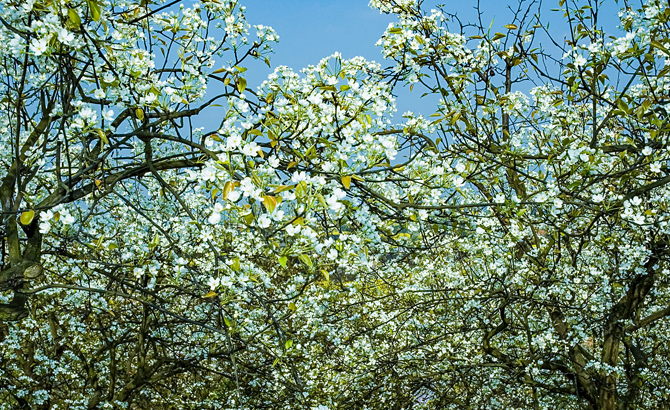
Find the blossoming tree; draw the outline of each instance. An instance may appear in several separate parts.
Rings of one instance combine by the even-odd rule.
[[[398,335],[380,355],[393,363],[393,372],[404,369],[405,392],[412,391],[428,406],[502,408],[591,408],[602,409],[654,407],[667,400],[667,351],[661,339],[668,326],[667,202],[667,74],[668,4],[656,2],[623,8],[619,14],[622,36],[610,37],[598,23],[603,20],[600,2],[559,2],[569,30],[566,39],[555,39],[541,18],[542,7],[520,3],[509,22],[496,31],[480,23],[467,25],[440,9],[425,14],[414,2],[372,2],[383,11],[398,14],[399,23],[389,28],[380,42],[387,57],[396,61],[395,74],[441,99],[433,122],[436,147],[426,156],[442,162],[404,168],[393,191],[377,197],[391,219],[404,220],[411,235],[393,269],[379,268],[380,274],[404,278],[388,295],[393,302],[380,310],[395,318],[389,335]]]
[[[370,5],[398,17],[379,40],[389,67],[356,58],[344,61],[338,53],[299,72],[280,66],[263,83],[253,87],[245,78],[249,59],[266,61],[277,35],[268,27],[256,26],[254,36],[238,1],[169,2],[108,0],[39,0],[1,3],[3,74],[1,129],[3,258],[0,273],[0,408],[467,408],[651,408],[668,400],[668,272],[667,259],[667,73],[669,8],[657,0],[620,10],[621,34],[610,38],[598,22],[605,18],[598,2],[560,3],[569,36],[560,40],[549,28],[541,4],[521,2],[505,25],[464,24],[446,9],[424,10],[413,0],[373,0]],[[433,112],[395,117],[394,88],[405,86],[440,99]]]

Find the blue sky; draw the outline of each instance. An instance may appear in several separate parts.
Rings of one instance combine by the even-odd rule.
[[[369,0],[240,0],[247,9],[247,19],[251,25],[260,24],[273,27],[280,37],[279,44],[274,45],[275,53],[271,57],[272,69],[260,62],[249,64],[246,75],[250,87],[256,87],[279,65],[286,65],[297,71],[310,64],[314,64],[337,51],[345,58],[360,56],[385,64],[382,58],[381,51],[375,44],[390,22],[395,21],[395,16],[383,14],[368,7]],[[492,32],[505,31],[502,26],[511,21],[510,4],[515,8],[520,0],[427,0],[423,4],[424,9],[429,10],[439,3],[443,3],[445,11],[457,14],[462,22],[474,21],[477,17],[474,7],[479,3],[482,11],[482,21],[484,25],[492,24]],[[408,89],[396,89],[398,113],[395,117],[395,121],[401,121],[400,114],[410,110],[427,116],[435,112],[437,96],[420,98],[423,91],[418,87],[411,94]],[[542,21],[551,23],[550,31],[560,40],[567,32],[567,27],[562,17],[563,13],[549,10],[558,7],[559,0],[544,0]],[[618,21],[616,14],[620,6],[613,0],[606,0],[599,24],[604,24],[608,31],[614,30]]]
[[[395,21],[394,16],[382,14],[368,7],[369,0],[243,0],[242,4],[247,7],[247,19],[251,25],[261,24],[273,27],[280,36],[280,42],[275,47],[275,53],[271,58],[272,66],[285,65],[298,70],[338,51],[346,58],[360,56],[383,63],[380,48],[375,45],[389,23]],[[485,25],[492,24],[492,32],[505,31],[502,26],[511,21],[510,5],[517,8],[518,0],[426,0],[422,6],[427,10],[442,2],[445,11],[457,14],[464,23],[477,18],[474,6],[479,2],[482,12],[482,21]],[[418,98],[424,92],[415,90],[412,94],[406,89],[397,91],[399,97],[397,101],[399,114],[411,110],[429,115],[434,112],[435,101]],[[562,18],[563,13],[549,10],[558,7],[559,0],[544,0],[543,5],[543,20],[551,23],[551,30],[559,39],[567,34],[567,27]],[[618,21],[616,14],[620,6],[613,0],[606,0],[599,24],[604,24],[607,30],[614,30]],[[260,63],[248,72],[250,84],[258,85],[272,70]],[[531,3],[527,0],[523,4]]]
[[[280,42],[275,48],[276,54],[273,58],[273,65],[286,65],[296,68],[312,64],[338,50],[346,58],[360,55],[372,60],[381,61],[380,49],[374,45],[390,22],[396,21],[394,16],[385,15],[368,7],[368,0],[243,0],[242,4],[247,7],[247,18],[250,23],[268,25],[274,28],[280,36]],[[483,19],[487,25],[493,19],[495,31],[500,31],[511,15],[507,4],[518,5],[518,0],[479,0],[484,14]],[[445,11],[456,13],[464,22],[476,18],[474,7],[478,2],[474,0],[444,0],[440,2],[432,0],[424,2],[423,8],[429,10],[439,3],[445,4]],[[554,3],[550,0],[546,3]]]
[[[384,64],[380,48],[374,45],[390,23],[396,21],[395,16],[382,14],[378,11],[368,7],[369,0],[245,0],[241,3],[247,7],[247,19],[251,25],[261,24],[273,27],[280,36],[279,44],[275,45],[275,53],[271,58],[272,67],[286,65],[296,70],[311,64],[315,64],[323,58],[338,51],[346,58],[361,56]],[[411,93],[406,89],[397,91],[398,96],[397,103],[399,115],[409,110],[429,115],[434,112],[435,102],[428,97],[420,100],[421,90]],[[505,1],[481,0],[481,5],[487,12],[486,18],[500,20],[500,26],[506,23],[503,17],[509,14]],[[475,17],[474,8],[476,1],[469,0],[455,1],[443,1],[448,10],[458,13],[461,18],[467,20]],[[252,83],[263,80],[272,70],[260,64],[248,73]],[[424,7],[428,10],[439,2],[433,0],[424,2]]]
[[[360,55],[370,59],[381,61],[380,51],[374,44],[381,36],[388,24],[394,20],[392,16],[384,15],[368,7],[366,0],[246,0],[242,3],[247,7],[247,19],[252,24],[261,24],[273,27],[280,36],[280,43],[275,46],[276,53],[272,58],[272,65],[286,65],[296,68],[316,63],[322,58],[337,51],[341,52],[346,59]]]

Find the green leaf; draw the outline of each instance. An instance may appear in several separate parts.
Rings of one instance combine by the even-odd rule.
[[[665,47],[658,41],[651,41],[650,44],[651,46],[660,50],[666,54],[666,55],[670,55],[670,51]]]
[[[101,10],[99,4],[98,6],[97,0],[86,0],[91,16],[94,21],[99,21],[101,16]]]
[[[232,181],[227,181],[224,186],[224,188],[222,192],[222,198],[225,200],[230,193],[234,189],[234,185]]]
[[[246,88],[247,84],[246,78],[240,77],[237,80],[237,88],[239,92],[239,93],[243,93]]]
[[[276,207],[277,205],[277,201],[275,197],[267,195],[268,196],[263,196],[263,204],[270,213],[272,213]]]
[[[254,220],[254,213],[252,212],[247,213],[242,219],[247,225],[251,225],[251,224]]]
[[[34,217],[35,213],[32,209],[27,211],[23,212],[20,217],[20,222],[24,225],[29,225],[32,221]]]
[[[630,111],[630,110],[627,104],[621,99],[617,99],[616,103],[617,103],[618,108],[626,113],[629,113]]]
[[[343,176],[342,178],[341,176],[341,181],[345,188],[348,190],[350,189],[351,181],[351,176]]]
[[[319,202],[324,208],[328,208],[328,206],[323,195],[319,193],[319,194],[316,195]]]
[[[239,271],[240,269],[240,261],[239,257],[236,257],[231,265],[231,269],[235,271]]]
[[[68,17],[75,29],[79,29],[81,25],[81,19],[78,14],[74,9],[68,9]]]
[[[104,144],[109,144],[109,141],[105,133],[100,129],[96,129],[96,131],[101,140]]]
[[[282,267],[285,268],[287,267],[287,258],[286,256],[283,256],[279,257],[279,262]]]
[[[144,119],[144,112],[141,108],[137,108],[135,111],[136,117],[141,121],[145,120]]]
[[[281,185],[274,190],[274,193],[279,193],[293,189],[296,185]]]
[[[157,233],[154,237],[153,239],[149,244],[149,246],[148,246],[150,250],[155,249],[160,243],[160,239]],[[102,240],[102,237],[101,238]]]
[[[313,264],[311,260],[308,255],[302,254],[301,253],[298,257],[304,264],[310,268],[314,267],[313,266]]]
[[[289,339],[285,343],[285,347],[286,349],[290,349],[292,347],[293,343],[293,341]]]

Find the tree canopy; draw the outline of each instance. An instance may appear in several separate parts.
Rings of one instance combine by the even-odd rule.
[[[246,80],[253,59],[271,65],[272,44],[280,38],[270,27],[247,23],[244,5],[236,0],[164,1],[144,0],[0,0],[0,178],[2,257],[0,269],[0,409],[512,409],[657,409],[670,402],[670,321],[668,115],[665,107],[670,101],[670,10],[666,1],[621,2],[618,16],[605,14],[604,0],[511,3],[508,22],[463,21],[445,5],[427,10],[419,0],[372,0],[369,5],[396,18],[378,40],[385,59],[380,63],[335,54],[299,71],[281,65],[260,85]],[[394,101],[403,87],[439,102],[430,112],[397,114]]]

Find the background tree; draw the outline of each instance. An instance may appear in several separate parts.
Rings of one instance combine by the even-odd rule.
[[[225,390],[233,375],[209,369],[200,361],[225,356],[229,361],[234,349],[228,341],[203,351],[191,351],[204,324],[180,315],[205,293],[206,284],[194,277],[196,269],[173,263],[190,260],[186,239],[199,236],[201,224],[189,228],[183,218],[196,212],[185,205],[184,190],[191,185],[181,170],[201,168],[206,157],[217,157],[204,144],[218,127],[210,131],[195,126],[192,118],[231,95],[239,95],[245,87],[241,64],[252,58],[264,60],[277,37],[272,30],[258,25],[256,41],[246,40],[250,27],[236,2],[205,2],[189,7],[151,2],[104,2],[89,0],[9,2],[2,3],[2,166],[4,170],[0,192],[2,207],[2,270],[0,274],[0,337],[3,341],[0,401],[8,408],[96,407],[112,403],[149,407],[155,395],[186,406],[200,404],[197,391]],[[204,101],[207,82],[219,84],[219,92]],[[181,283],[179,273],[172,275],[172,268],[190,270],[186,285]],[[197,382],[181,376],[185,371],[197,379],[204,372],[214,379]],[[224,68],[214,69],[214,57],[229,58]],[[151,394],[140,397],[139,392],[150,387]],[[142,276],[141,268],[147,268],[153,276]],[[216,329],[222,341],[226,332]]]
[[[648,408],[667,402],[667,351],[661,339],[668,326],[667,271],[667,162],[666,73],[669,10],[666,3],[626,4],[620,13],[622,37],[611,36],[601,27],[603,2],[559,2],[569,34],[565,39],[553,37],[539,2],[522,2],[513,10],[513,18],[497,32],[482,21],[466,24],[444,10],[422,11],[418,2],[372,2],[383,11],[398,14],[399,23],[389,28],[380,42],[388,58],[396,60],[395,72],[407,82],[441,98],[434,120],[437,153],[442,169],[405,167],[389,194],[376,195],[369,184],[360,188],[374,196],[387,219],[406,223],[412,246],[396,252],[395,269],[381,268],[377,271],[390,281],[402,277],[390,290],[386,315],[394,318],[393,336],[379,349],[386,362],[376,367],[415,392],[428,406],[467,408]]]
[[[521,2],[503,27],[476,22],[465,24],[442,8],[426,12],[415,1],[372,1],[372,6],[399,17],[379,41],[392,68],[335,54],[299,73],[281,66],[254,90],[244,80],[244,59],[264,58],[276,36],[268,27],[256,26],[258,39],[251,44],[242,7],[235,2],[204,1],[193,5],[89,1],[3,3],[4,137],[3,223],[6,245],[1,276],[3,335],[0,397],[8,408],[406,408],[649,408],[667,403],[667,272],[666,68],[668,7],[666,3],[625,4],[620,14],[622,35],[610,37],[600,25],[602,2],[560,3],[569,38],[557,39],[540,2]],[[409,113],[394,122],[393,87],[405,86],[440,97],[431,119]],[[205,113],[218,122],[210,131],[197,127],[196,116]],[[221,69],[213,59],[220,54],[229,59]]]
[[[359,155],[362,142],[379,160],[395,153],[392,137],[378,141],[371,135],[389,122],[382,117],[393,109],[392,99],[376,65],[359,58],[345,62],[337,55],[309,69],[303,79],[288,68],[280,68],[259,91],[248,89],[242,64],[246,58],[264,58],[276,36],[270,28],[256,25],[258,40],[249,46],[243,8],[235,3],[202,2],[187,8],[174,2],[160,5],[149,2],[52,2],[8,3],[3,7],[6,71],[6,186],[5,230],[8,250],[2,275],[2,399],[7,408],[98,407],[234,407],[242,403],[253,407],[310,406],[320,395],[312,395],[314,376],[298,366],[310,359],[293,340],[297,297],[323,276],[316,268],[319,259],[335,258],[329,211],[345,215],[344,190],[352,185],[347,157],[356,155],[356,169],[368,167],[369,158]],[[195,127],[194,117],[221,102],[213,131]],[[223,91],[204,100],[206,85],[215,82]],[[230,56],[223,68],[214,69],[214,57],[227,52]],[[322,175],[314,171],[315,164],[326,168]],[[348,85],[334,87],[340,79]]]

